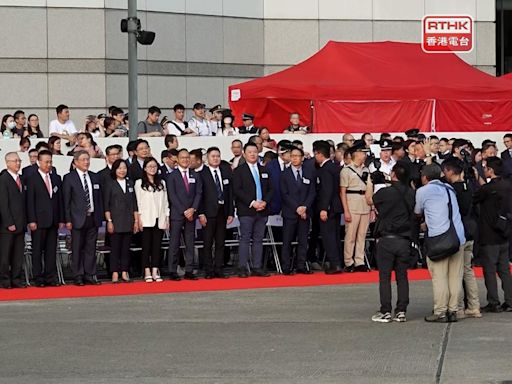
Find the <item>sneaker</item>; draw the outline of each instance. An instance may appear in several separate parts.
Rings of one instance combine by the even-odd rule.
[[[406,317],[406,313],[401,311],[401,312],[396,313],[394,319],[393,317],[393,321],[398,322],[405,322],[407,321]]]
[[[372,316],[371,320],[375,322],[388,323],[392,321],[392,320],[390,312],[383,313],[379,312],[376,313],[376,314]]]
[[[476,309],[474,310],[466,310],[464,311],[465,315],[465,317],[470,318],[482,318],[482,314],[481,314],[480,310]],[[457,316],[459,316],[458,313]]]
[[[445,323],[449,322],[448,321],[448,319],[445,313],[441,314],[433,314],[424,318],[426,322]]]

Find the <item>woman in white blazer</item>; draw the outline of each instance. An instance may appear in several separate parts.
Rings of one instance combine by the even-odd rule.
[[[139,225],[142,232],[142,264],[144,268],[144,278],[146,282],[163,282],[159,270],[161,259],[161,243],[164,230],[169,229],[169,207],[165,183],[160,177],[158,173],[158,161],[154,158],[150,157],[144,161],[142,179],[135,181],[135,191],[138,203]]]

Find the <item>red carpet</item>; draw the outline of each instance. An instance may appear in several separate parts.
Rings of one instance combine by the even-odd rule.
[[[275,275],[268,278],[253,277],[244,279],[236,277],[225,279],[219,279],[190,281],[186,280],[177,282],[167,280],[161,283],[147,283],[140,281],[129,283],[114,284],[106,283],[99,286],[90,286],[80,287],[72,285],[40,288],[31,287],[23,289],[0,290],[0,301],[31,300],[69,298],[138,295],[174,293],[252,289],[292,287],[376,283],[378,282],[378,272],[374,271],[367,273],[347,273],[336,275],[326,275],[322,273],[316,273],[312,275],[301,275],[289,276]],[[430,275],[426,269],[418,269],[409,271],[409,280],[430,280]],[[475,268],[475,273],[478,278],[482,276],[481,268]]]

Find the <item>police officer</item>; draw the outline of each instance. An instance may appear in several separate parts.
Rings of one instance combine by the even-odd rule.
[[[406,322],[406,313],[409,300],[409,290],[407,274],[407,269],[410,264],[411,252],[411,241],[415,224],[413,211],[415,203],[414,192],[409,184],[410,173],[407,165],[402,162],[398,162],[391,171],[391,184],[375,193],[372,199],[378,214],[375,231],[375,236],[377,240],[377,261],[379,269],[379,286],[381,309],[372,317],[372,321],[379,322],[390,322],[394,320],[400,322]],[[391,273],[394,269],[396,276],[398,296],[394,319],[391,316],[392,307],[391,302]]]
[[[392,140],[385,139],[378,142],[380,149],[379,159],[374,159],[370,164],[368,168],[372,177],[372,181],[375,188],[376,193],[380,187],[384,186],[385,182],[389,182],[391,179],[391,171],[393,167],[396,163],[395,159],[391,156],[392,148]],[[380,172],[380,174],[376,174],[376,172]]]
[[[372,183],[369,177],[369,170],[364,164],[368,150],[362,140],[358,140],[348,150],[352,158],[352,163],[342,169],[340,176],[340,184],[341,190],[340,195],[345,216],[345,235],[344,254],[345,272],[366,272],[368,269],[365,263],[364,257],[366,236],[369,224],[371,207],[368,203],[368,198],[370,198],[373,191]]]

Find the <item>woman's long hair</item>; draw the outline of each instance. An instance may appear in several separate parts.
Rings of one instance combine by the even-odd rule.
[[[29,122],[32,117],[39,117],[35,114],[30,114],[27,119],[28,124],[27,125],[27,129],[29,133],[29,137],[30,136],[34,134],[38,136],[38,137],[43,134],[42,133],[39,123],[36,127],[35,126],[36,132],[33,132]]]
[[[157,165],[157,170],[158,168],[158,162],[155,158],[151,157],[149,157],[144,160],[143,166],[143,170],[141,184],[142,189],[145,190],[149,191],[151,186],[151,191],[159,191],[164,189],[164,185],[163,185],[161,177],[158,173],[158,170],[157,172],[154,176],[154,182],[152,183],[149,181],[148,176],[145,170],[146,167],[148,163],[153,162]]]
[[[51,136],[48,140],[48,144],[49,148],[53,155],[62,155],[62,151],[56,152],[55,152],[54,148],[55,142],[56,142],[62,139],[61,138],[57,136]],[[61,140],[61,144],[62,146],[62,142]]]

